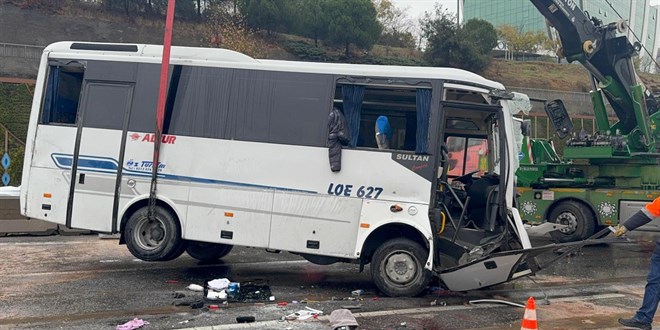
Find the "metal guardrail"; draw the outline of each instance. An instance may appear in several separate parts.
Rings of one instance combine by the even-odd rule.
[[[32,59],[39,59],[41,56],[45,47],[41,46],[20,44],[4,43],[0,43],[0,57],[14,57]]]

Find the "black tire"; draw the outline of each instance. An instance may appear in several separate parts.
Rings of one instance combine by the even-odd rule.
[[[586,239],[595,233],[596,221],[592,212],[587,206],[582,203],[574,201],[564,201],[555,206],[549,214],[548,221],[561,224],[568,224],[570,227],[564,230],[554,231],[550,233],[553,240],[560,243],[577,241]]]
[[[186,250],[187,242],[182,239],[180,227],[176,218],[170,211],[160,206],[156,206],[155,211],[155,221],[148,221],[148,207],[146,206],[139,209],[130,216],[125,226],[124,233],[124,238],[129,251],[137,258],[146,261],[166,261],[174,259],[181,255]]]
[[[389,296],[394,297],[405,296],[409,297],[416,296],[423,292],[427,287],[431,278],[431,273],[424,268],[429,252],[416,242],[405,238],[397,238],[387,241],[377,248],[372,258],[371,267],[371,275],[374,283],[380,291]]]
[[[204,242],[196,241],[189,241],[186,251],[191,257],[200,261],[214,261],[219,259],[227,255],[232,249],[233,245],[220,244]]]

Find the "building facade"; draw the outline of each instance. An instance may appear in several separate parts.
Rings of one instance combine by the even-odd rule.
[[[605,24],[618,21],[622,19],[628,22],[629,27],[628,36],[632,42],[639,41],[644,47],[640,52],[640,68],[644,71],[658,72],[651,58],[658,58],[658,48],[660,48],[660,39],[658,14],[660,10],[660,6],[650,6],[651,0],[574,0],[577,5],[590,16],[599,18]],[[474,18],[479,18],[488,21],[496,27],[506,24],[519,28],[523,32],[549,32],[545,19],[529,0],[460,0],[461,15],[464,21]]]

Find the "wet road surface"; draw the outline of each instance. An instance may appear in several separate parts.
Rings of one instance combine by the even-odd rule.
[[[116,239],[100,239],[96,236],[0,237],[0,329],[110,329],[136,317],[151,322],[143,329],[228,329],[237,327],[236,316],[255,316],[256,322],[251,329],[330,329],[326,318],[332,310],[344,307],[360,307],[353,310],[361,329],[488,329],[519,328],[523,313],[522,308],[501,304],[486,303],[469,304],[476,299],[497,299],[523,304],[530,295],[537,299],[537,312],[540,329],[618,329],[618,317],[629,317],[641,303],[649,259],[653,246],[651,235],[631,233],[636,243],[618,244],[603,244],[587,247],[555,263],[531,279],[524,279],[482,290],[467,292],[448,292],[435,288],[419,298],[391,298],[379,296],[370,279],[369,271],[358,273],[358,266],[350,264],[314,265],[288,253],[274,254],[258,249],[236,248],[221,262],[203,265],[185,254],[170,262],[152,263],[136,260]],[[193,309],[175,304],[200,298],[202,294],[184,289],[191,283],[203,285],[207,280],[224,277],[240,282],[259,280],[267,282],[276,300],[262,303],[230,303],[217,309]],[[285,322],[278,321],[281,317],[302,309],[307,306],[324,311],[326,315],[314,320]],[[366,292],[355,301],[350,291],[361,289]],[[185,297],[175,299],[174,292],[183,293]],[[278,306],[277,302],[287,302],[287,306]],[[555,257],[551,254],[542,258]]]

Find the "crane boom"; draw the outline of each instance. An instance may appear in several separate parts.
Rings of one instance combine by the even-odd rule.
[[[633,58],[639,51],[639,43],[633,45],[625,35],[617,36],[617,32],[624,32],[627,26],[622,22],[616,22],[605,25],[597,18],[588,16],[577,4],[575,0],[530,0],[533,4],[546,19],[558,32],[562,46],[561,52],[568,62],[578,61],[589,71],[597,87],[613,108],[619,122],[608,129],[612,131],[618,130],[622,134],[629,134],[636,129],[640,130],[645,140],[643,144],[652,149],[653,135],[650,128],[647,104],[650,94],[639,79],[634,69]]]

